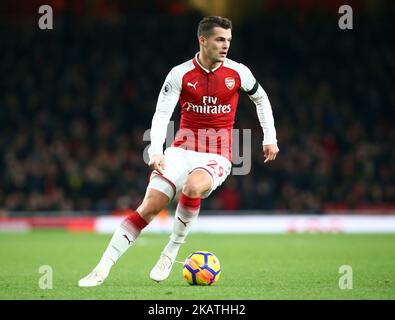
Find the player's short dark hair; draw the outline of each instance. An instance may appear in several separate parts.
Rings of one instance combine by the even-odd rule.
[[[208,37],[212,34],[214,26],[215,27],[220,27],[226,29],[232,29],[232,23],[229,19],[218,16],[208,16],[206,17],[205,17],[199,22],[197,34],[198,37],[203,36],[207,38]]]

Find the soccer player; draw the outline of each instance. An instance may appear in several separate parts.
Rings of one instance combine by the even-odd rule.
[[[178,252],[199,212],[201,200],[208,197],[212,191],[222,184],[231,171],[231,136],[238,101],[239,91],[245,92],[255,104],[257,113],[263,132],[263,151],[265,162],[274,160],[279,151],[271,106],[266,93],[246,66],[226,58],[229,50],[232,37],[232,24],[230,20],[216,16],[209,16],[201,20],[198,27],[199,52],[192,59],[173,68],[167,76],[160,92],[151,125],[151,145],[148,151],[150,159],[149,166],[153,169],[143,202],[136,210],[126,217],[116,230],[100,261],[90,274],[78,281],[80,287],[99,286],[107,277],[111,268],[135,241],[141,232],[169,202],[178,196],[178,202],[171,237],[150,274],[150,278],[158,282],[166,279],[169,275]],[[166,136],[167,126],[178,100],[181,106],[181,116],[180,127],[171,146],[163,152],[163,146]]]

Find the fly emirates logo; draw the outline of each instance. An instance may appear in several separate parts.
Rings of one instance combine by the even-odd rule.
[[[189,102],[186,102],[187,106],[187,111],[192,111],[197,113],[208,114],[221,114],[230,113],[231,111],[231,106],[230,104],[224,105],[221,104],[217,105],[217,97],[207,96],[203,96],[202,100],[203,104],[204,105],[195,105]]]

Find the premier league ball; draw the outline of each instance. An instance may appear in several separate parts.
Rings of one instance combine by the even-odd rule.
[[[214,254],[207,251],[196,251],[191,254],[186,258],[183,269],[183,276],[186,281],[191,285],[211,285],[217,282],[220,277],[221,273],[221,268],[219,260]]]

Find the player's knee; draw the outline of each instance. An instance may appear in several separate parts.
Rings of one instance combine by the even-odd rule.
[[[197,184],[193,182],[189,182],[187,181],[184,186],[182,190],[182,191],[186,196],[194,198],[196,197],[200,197],[201,195],[201,191],[198,185],[199,184]]]

